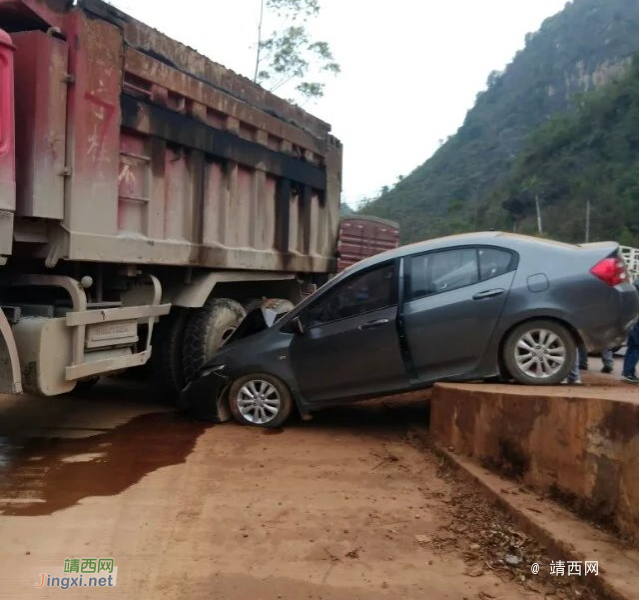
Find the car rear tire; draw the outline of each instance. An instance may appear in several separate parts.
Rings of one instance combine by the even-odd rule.
[[[228,398],[230,410],[234,417],[240,424],[254,427],[275,428],[281,427],[289,417],[292,411],[293,403],[290,391],[286,385],[279,379],[268,374],[256,373],[239,378],[231,385]]]
[[[576,364],[576,345],[572,335],[566,327],[556,322],[549,320],[534,320],[519,325],[509,334],[503,347],[503,359],[508,371],[516,382],[527,385],[556,385],[565,379]]]
[[[184,342],[182,355],[184,376],[187,383],[193,380],[201,369],[239,325],[246,315],[243,307],[237,302],[231,299],[213,298],[208,300],[204,306],[191,314],[187,322],[184,335]]]

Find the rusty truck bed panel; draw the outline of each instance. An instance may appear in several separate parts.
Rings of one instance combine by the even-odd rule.
[[[343,217],[340,224],[339,247],[339,267],[340,271],[366,258],[398,247],[400,242],[399,225],[395,222],[379,218],[360,215]]]
[[[16,100],[21,120],[32,128],[29,136],[16,142],[22,162],[18,172],[17,229],[21,228],[19,216],[59,222],[59,228],[48,226],[47,243],[40,250],[50,265],[66,260],[182,265],[218,268],[320,273],[334,271],[341,173],[341,147],[327,124],[99,0],[82,0],[75,8],[56,0],[0,0],[0,15],[19,40],[16,63],[33,74],[16,78]],[[51,87],[62,87],[55,93],[41,94],[42,77],[36,77],[43,65],[51,63]],[[61,35],[53,37],[44,33],[50,25],[60,28]]]

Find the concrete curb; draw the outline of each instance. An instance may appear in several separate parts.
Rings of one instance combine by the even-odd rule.
[[[592,587],[606,600],[639,600],[639,550],[621,550],[612,535],[597,529],[551,501],[541,499],[534,494],[516,495],[520,485],[499,476],[477,465],[466,458],[458,456],[435,443],[429,435],[415,431],[416,435],[424,442],[426,446],[442,459],[467,481],[477,488],[479,492],[510,515],[521,529],[547,548],[550,555],[558,560],[569,561],[599,560],[599,576],[581,577],[581,581]]]

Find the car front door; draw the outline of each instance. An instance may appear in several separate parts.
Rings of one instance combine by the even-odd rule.
[[[517,255],[503,249],[491,248],[461,247],[406,258],[407,279],[404,318],[406,335],[413,366],[420,381],[430,381],[472,373],[478,366],[490,341],[501,314],[513,281],[517,263]]]
[[[320,295],[299,317],[305,327],[304,334],[296,336],[290,347],[291,362],[300,392],[307,402],[320,402],[351,397],[370,395],[407,387],[408,381],[397,332],[397,303],[398,281],[396,260],[352,275]]]

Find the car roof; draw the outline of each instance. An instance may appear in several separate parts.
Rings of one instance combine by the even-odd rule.
[[[542,238],[498,231],[489,231],[460,234],[448,236],[402,246],[395,249],[384,252],[363,260],[348,268],[348,273],[352,273],[390,260],[430,251],[468,245],[489,245],[517,250],[527,246],[534,245],[576,250],[579,246]]]
[[[493,246],[518,251],[526,250],[533,252],[537,249],[544,248],[567,252],[592,249],[596,247],[619,246],[614,242],[600,242],[592,244],[579,245],[569,244],[548,239],[498,231],[489,231],[453,235],[403,246],[370,257],[348,267],[326,283],[321,289],[327,290],[339,285],[343,280],[354,274],[371,267],[404,257],[436,250],[474,245],[479,246]],[[298,305],[279,322],[285,325],[309,304],[316,296],[310,295]]]

